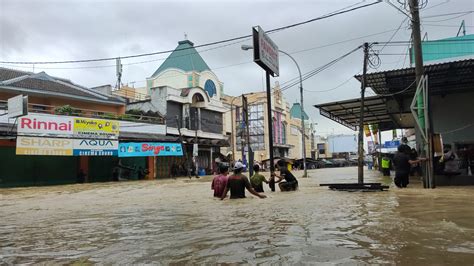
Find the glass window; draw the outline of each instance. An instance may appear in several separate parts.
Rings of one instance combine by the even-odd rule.
[[[265,150],[264,132],[265,132],[264,128],[263,105],[261,104],[256,104],[252,105],[249,105],[249,135],[252,150],[254,151]],[[246,132],[245,125],[241,124],[242,119],[239,107],[236,110],[236,144],[237,150],[241,150],[241,136],[246,137]]]

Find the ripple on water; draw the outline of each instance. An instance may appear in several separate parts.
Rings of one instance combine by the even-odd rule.
[[[474,190],[469,188],[425,190],[418,188],[416,183],[408,189],[376,193],[350,193],[331,191],[317,185],[326,182],[354,181],[356,168],[323,169],[310,172],[313,177],[300,180],[300,191],[289,193],[266,193],[269,197],[263,200],[251,197],[241,200],[220,201],[211,197],[210,183],[206,181],[192,181],[140,182],[62,186],[47,188],[31,188],[0,193],[7,204],[0,206],[0,260],[10,264],[33,263],[72,263],[129,264],[152,263],[172,264],[257,263],[308,264],[320,263],[339,264],[442,264],[446,263],[461,264],[474,260],[474,207],[465,202],[474,202]],[[368,172],[368,181],[384,180],[372,172]]]

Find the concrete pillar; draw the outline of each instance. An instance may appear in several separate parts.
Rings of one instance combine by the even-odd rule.
[[[148,158],[147,156],[147,161],[148,175],[148,180],[152,180],[156,179],[155,172],[156,163],[155,162],[155,157],[153,156],[149,156]]]
[[[85,181],[83,182],[88,182],[89,180],[89,174],[90,176],[89,169],[89,157],[87,156],[80,156],[79,159],[79,169],[77,170],[81,170],[82,169],[86,175]]]
[[[213,146],[211,146],[210,149],[210,155],[209,162],[210,168],[211,170],[211,174],[215,174],[213,173],[212,172],[214,170],[213,167],[213,159],[212,161],[213,155]]]

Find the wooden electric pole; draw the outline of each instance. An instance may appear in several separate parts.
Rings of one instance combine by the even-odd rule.
[[[364,175],[363,171],[364,163],[363,137],[364,131],[364,108],[365,110],[364,102],[365,96],[366,80],[367,64],[368,66],[369,44],[365,42],[363,46],[364,50],[364,55],[363,72],[361,84],[361,95],[360,114],[359,125],[358,148],[358,183],[363,185],[364,181]]]
[[[421,150],[421,155],[430,159],[426,164],[426,170],[425,174],[426,178],[423,179],[424,188],[433,188],[435,187],[433,175],[432,158],[433,160],[432,151],[433,147],[432,138],[433,134],[429,115],[426,118],[424,109],[427,109],[426,114],[429,114],[430,105],[430,95],[428,86],[425,90],[426,95],[424,98],[423,93],[419,93],[417,97],[418,116],[418,120],[421,127],[420,130],[427,130],[427,139],[423,146],[423,150]],[[415,65],[416,85],[417,89],[420,85],[421,80],[424,73],[422,49],[419,9],[419,0],[409,0],[409,5],[411,17],[412,34],[414,55]],[[426,102],[423,100],[426,99]]]

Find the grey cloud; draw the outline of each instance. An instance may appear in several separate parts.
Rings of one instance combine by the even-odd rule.
[[[310,19],[358,2],[357,0],[337,1],[98,1],[57,1],[53,0],[27,1],[0,0],[0,55],[2,60],[55,60],[100,58],[174,49],[187,32],[189,39],[197,45],[243,35],[250,34],[252,26],[260,25],[266,30]],[[368,8],[271,34],[272,38],[282,50],[293,52],[396,28],[405,17],[384,2]],[[250,52],[241,51],[239,43],[217,49],[202,52],[202,56],[223,82],[227,93],[237,95],[244,91],[258,91],[262,89],[262,70],[253,63],[237,65],[252,60]],[[44,70],[51,74],[71,79],[77,83],[92,86],[108,83],[115,84],[115,68],[73,69],[46,69],[54,67],[66,67],[100,65],[114,65],[112,61],[91,64],[34,66],[36,70]],[[358,72],[362,64],[362,53],[359,51],[327,70],[304,82],[304,87],[309,90],[323,90],[333,88]],[[304,73],[330,61],[366,41],[385,41],[392,36],[390,32],[384,34],[324,48],[294,54]],[[318,110],[311,106],[317,103],[353,98],[359,95],[360,84],[355,79],[331,92],[305,93],[305,109],[321,127],[340,130],[344,128],[318,115]],[[145,81],[163,61],[158,61],[134,65],[128,63],[165,58],[166,54],[151,57],[123,60],[124,66],[123,82],[136,81],[135,86],[143,86]],[[474,9],[472,0],[458,0],[430,9],[422,10],[422,16]],[[281,57],[281,77],[271,80],[283,82],[297,76],[297,70],[288,58]],[[457,28],[427,26],[423,28],[428,31],[430,39],[451,37],[456,34]],[[403,64],[403,56],[381,56],[383,63],[377,71],[399,67]],[[284,92],[290,103],[300,99],[296,86]],[[408,40],[410,35],[409,29],[404,25],[394,40]],[[385,47],[385,53],[406,53],[406,47]],[[474,19],[472,15],[464,17],[467,25],[474,25]],[[461,18],[441,24],[459,24]],[[430,6],[443,2],[431,0]],[[219,68],[230,65],[234,67]],[[208,48],[197,48],[204,51]]]

